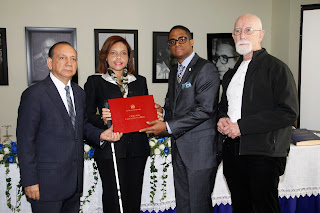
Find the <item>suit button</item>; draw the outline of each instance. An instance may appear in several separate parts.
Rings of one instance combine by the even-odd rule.
[[[77,161],[77,159],[74,159],[75,164]]]

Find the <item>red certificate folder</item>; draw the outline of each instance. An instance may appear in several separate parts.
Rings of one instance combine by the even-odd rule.
[[[146,95],[144,96],[140,96],[123,98],[111,99],[108,100],[110,111],[111,113],[114,132],[120,132],[125,133],[136,132],[140,130],[149,126],[145,121],[152,121],[157,119],[157,112],[156,112],[154,100],[152,95]]]

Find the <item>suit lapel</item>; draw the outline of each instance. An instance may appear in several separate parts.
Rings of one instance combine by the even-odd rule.
[[[47,86],[47,90],[46,91],[48,95],[51,99],[55,105],[58,111],[61,115],[64,121],[66,122],[67,126],[71,128],[73,132],[73,129],[71,121],[71,120],[63,102],[58,91],[56,87],[49,76],[45,79],[45,85]]]
[[[75,83],[71,82],[74,98],[75,107],[76,113],[75,130],[76,131],[78,130],[78,126],[80,117],[83,113],[82,111],[83,109],[82,104],[82,100],[80,92],[79,92],[75,86]]]

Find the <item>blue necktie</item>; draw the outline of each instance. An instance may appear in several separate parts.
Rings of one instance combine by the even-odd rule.
[[[69,114],[74,130],[75,128],[75,113],[72,101],[70,94],[69,86],[65,86],[66,94],[68,109]]]

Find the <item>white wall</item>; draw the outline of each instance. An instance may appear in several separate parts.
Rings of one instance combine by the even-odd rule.
[[[57,0],[53,1],[33,0],[0,0],[0,27],[7,29],[8,64],[9,70],[9,86],[0,86],[1,107],[0,112],[0,126],[11,124],[10,134],[15,135],[16,117],[21,94],[27,87],[27,69],[26,58],[25,27],[72,27],[77,29],[77,45],[79,61],[79,85],[83,86],[88,76],[94,73],[94,29],[138,29],[139,63],[139,73],[147,78],[149,93],[154,95],[155,101],[162,105],[168,85],[164,83],[152,83],[152,31],[169,31],[172,26],[179,24],[187,26],[194,34],[194,49],[201,56],[206,58],[206,33],[223,33],[232,31],[234,22],[239,15],[246,13],[257,14],[262,20],[266,34],[262,45],[271,52],[271,32],[273,9],[271,0],[203,0],[164,0],[160,1],[150,0],[125,0],[121,1],[101,0]],[[4,128],[2,128],[1,136],[4,132]]]
[[[272,33],[271,31],[272,42],[271,46],[272,50],[272,54],[280,59],[286,63],[288,63],[288,55],[289,39],[288,39],[290,24],[290,0],[283,0],[279,1],[277,0],[273,0],[272,9]]]

